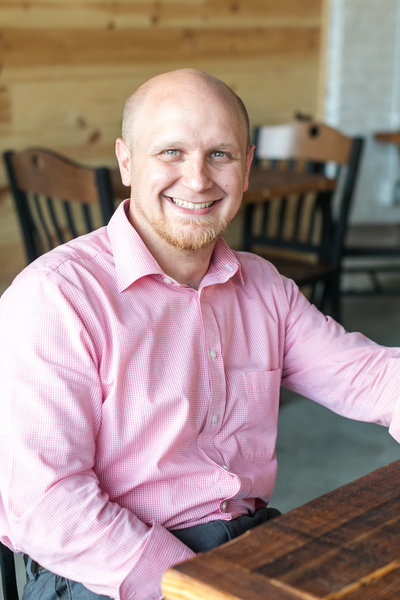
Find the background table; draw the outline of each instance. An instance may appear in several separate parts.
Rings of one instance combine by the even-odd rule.
[[[293,194],[304,194],[313,192],[328,191],[334,190],[337,183],[334,179],[328,178],[322,175],[312,173],[273,169],[254,166],[250,171],[249,188],[244,194],[243,199],[243,203],[259,203],[277,197],[287,196]]]
[[[400,460],[304,505],[272,521],[263,524],[228,543],[168,570],[163,577],[163,590],[166,600],[399,600],[400,589]]]

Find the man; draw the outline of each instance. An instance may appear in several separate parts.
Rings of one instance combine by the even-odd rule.
[[[3,542],[26,555],[28,578],[26,598],[68,597],[94,599],[99,595],[138,600],[161,598],[160,581],[166,568],[230,538],[274,515],[267,507],[276,477],[275,447],[280,384],[306,395],[347,417],[382,423],[400,440],[398,398],[400,379],[400,348],[386,349],[358,334],[348,332],[308,303],[293,282],[281,277],[271,264],[252,254],[232,252],[220,237],[238,210],[247,185],[253,150],[249,143],[247,114],[239,98],[224,83],[196,70],[184,69],[155,77],[141,86],[126,103],[122,139],[117,140],[116,151],[124,184],[132,186],[131,198],[119,207],[107,227],[52,250],[23,271],[0,300],[3,347],[1,361],[2,398],[0,488],[0,530]]]

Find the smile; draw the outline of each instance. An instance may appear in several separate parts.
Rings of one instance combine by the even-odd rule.
[[[171,201],[176,205],[180,207],[193,210],[197,210],[207,208],[212,206],[215,202],[216,201],[198,203],[194,203],[185,201],[178,198],[171,197]]]

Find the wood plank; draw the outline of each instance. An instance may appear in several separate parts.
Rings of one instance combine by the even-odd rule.
[[[397,498],[384,505],[380,506],[342,525],[323,537],[307,539],[302,546],[271,565],[261,567],[255,571],[269,578],[277,579],[294,587],[302,589],[321,597],[337,592],[352,585],[356,582],[369,576],[372,563],[375,572],[383,569],[393,561],[393,548],[400,547],[400,517],[393,517],[399,504],[399,499]]]
[[[201,56],[203,60],[212,59],[217,55],[219,59],[230,61],[240,58],[254,59],[260,56],[292,56],[298,64],[304,55],[318,55],[320,36],[320,29],[316,26],[302,29],[294,28],[215,28],[204,30],[197,30],[193,28],[143,31],[139,29],[108,30],[74,29],[49,29],[35,30],[5,29],[2,34],[0,42],[4,75],[6,79],[10,70],[23,68],[52,67],[55,74],[62,78],[63,73],[59,65],[85,65],[130,64],[136,61],[146,64],[180,61],[181,66]]]
[[[148,29],[153,28],[189,27],[206,28],[220,26],[226,28],[256,26],[263,24],[278,26],[294,26],[299,27],[319,24],[321,17],[321,0],[304,0],[300,3],[296,0],[254,0],[250,2],[243,0],[173,0],[154,2],[150,0],[144,1],[127,0],[112,3],[107,0],[87,0],[80,2],[72,0],[52,0],[52,2],[39,2],[35,0],[3,1],[0,5],[0,21],[3,27],[10,28],[14,26],[24,29],[62,28],[69,27],[78,28],[99,28],[118,29],[127,27]]]
[[[400,132],[398,131],[383,131],[381,132],[377,132],[374,137],[377,141],[382,142],[398,145],[400,145]]]
[[[399,561],[394,561],[382,570],[364,578],[354,584],[343,589],[338,592],[334,592],[327,595],[327,600],[392,600],[398,597],[400,576],[400,566]]]
[[[196,574],[195,578],[188,562],[181,564],[179,569],[168,570],[162,580],[162,590],[165,597],[176,599],[180,598],[185,599],[191,598],[195,600],[252,600],[306,600],[318,600],[318,597],[276,581],[268,581],[249,570],[231,569],[231,563],[218,559],[211,561],[200,555],[196,558]]]
[[[10,90],[5,85],[1,85],[0,88],[0,125],[3,123],[9,123],[11,120],[11,105]]]
[[[12,82],[9,87],[12,92],[12,104],[9,108],[8,120],[0,125],[0,131],[3,135],[10,131],[14,133],[45,130],[54,127],[67,130],[74,129],[81,136],[84,132],[92,127],[100,129],[114,124],[116,131],[119,129],[123,105],[127,96],[144,80],[142,74],[109,78],[105,77],[89,77],[84,85],[80,77],[65,76],[62,80],[29,80]],[[232,68],[225,68],[222,78],[241,95],[248,108],[252,122],[271,120],[269,116],[273,111],[273,106],[279,106],[278,114],[287,114],[291,119],[296,108],[312,108],[316,98],[308,91],[316,85],[313,64],[305,66],[301,69],[292,64],[287,64],[280,58],[277,64],[281,71],[278,85],[276,85],[276,74],[271,64],[260,61],[246,71],[246,65],[242,62]],[[210,70],[220,77],[221,71],[210,64]],[[302,88],[294,102],[297,87]],[[260,73],[266,74],[260,82]]]
[[[14,133],[24,132],[28,133],[33,130],[41,132],[54,127],[67,130],[74,129],[84,135],[94,128],[103,129],[114,125],[116,133],[119,131],[124,101],[134,88],[135,83],[129,78],[111,81],[103,77],[89,78],[84,86],[80,79],[66,77],[57,81],[46,80],[37,82],[32,80],[13,83],[11,87],[13,92],[12,113],[10,122]],[[6,133],[7,127],[4,123],[0,130]],[[141,79],[136,82],[141,83]]]
[[[26,265],[26,261],[22,243],[22,239],[12,199],[10,194],[3,191],[0,197],[0,220],[2,233],[0,239],[0,294],[9,286],[14,278]]]

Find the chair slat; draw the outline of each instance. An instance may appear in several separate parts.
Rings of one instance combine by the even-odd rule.
[[[85,224],[86,224],[86,228],[88,232],[93,231],[94,228],[92,216],[90,211],[88,205],[84,204],[83,206],[82,204],[82,212]]]
[[[54,248],[54,243],[48,226],[45,217],[42,207],[41,200],[40,196],[34,192],[33,199],[34,204],[38,216],[39,224],[45,238],[48,249]]]
[[[53,200],[49,197],[47,197],[47,206],[50,217],[51,222],[55,231],[58,243],[61,244],[66,241],[59,223],[55,209]]]

